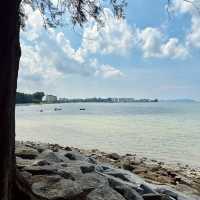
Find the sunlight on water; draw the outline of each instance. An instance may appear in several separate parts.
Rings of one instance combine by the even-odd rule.
[[[41,105],[17,106],[17,118],[16,122],[17,130],[17,140],[26,140],[55,143],[72,146],[92,149],[96,148],[104,151],[124,153],[136,153],[139,155],[168,162],[179,162],[199,166],[200,160],[200,103],[173,103],[162,102],[158,103],[107,104],[73,104]],[[54,111],[54,107],[62,107],[62,111]],[[79,110],[83,107],[87,108],[84,112]],[[44,112],[39,112],[41,108]]]

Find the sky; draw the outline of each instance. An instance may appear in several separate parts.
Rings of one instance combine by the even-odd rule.
[[[18,91],[23,92],[32,93],[36,91],[43,91],[47,94],[54,94],[60,97],[79,97],[83,98],[88,97],[122,97],[145,98],[172,99],[187,98],[200,100],[200,27],[200,14],[194,6],[182,0],[172,0],[172,3],[167,12],[167,0],[128,0],[128,5],[126,9],[126,19],[122,20],[116,19],[109,8],[105,8],[102,18],[105,26],[101,27],[92,19],[82,28],[77,26],[73,28],[68,19],[66,27],[44,30],[42,18],[38,10],[32,10],[30,6],[25,6],[25,11],[28,16],[25,29],[21,31],[21,41],[22,55],[20,63],[20,67],[18,83]],[[199,0],[194,0],[194,5],[198,5]]]

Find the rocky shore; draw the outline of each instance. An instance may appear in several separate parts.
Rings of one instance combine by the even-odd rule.
[[[200,169],[194,169],[187,166],[182,166],[179,164],[172,166],[166,164],[155,160],[150,160],[146,158],[139,158],[135,155],[128,154],[124,155],[119,155],[115,153],[105,153],[98,150],[86,150],[69,147],[62,147],[58,145],[27,142],[16,142],[16,157],[18,172],[26,183],[21,189],[29,196],[29,199],[40,200],[127,200],[200,200]]]

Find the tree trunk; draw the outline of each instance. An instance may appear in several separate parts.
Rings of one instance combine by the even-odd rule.
[[[10,200],[15,198],[13,192],[15,181],[15,118],[15,100],[16,96],[17,80],[19,64],[19,60],[21,55],[19,39],[20,26],[19,13],[19,8],[20,0],[2,0],[0,8],[0,23],[1,27],[0,34],[0,200]]]

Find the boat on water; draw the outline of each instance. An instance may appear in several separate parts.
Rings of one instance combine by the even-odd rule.
[[[54,108],[54,111],[58,111],[62,110],[62,108]]]
[[[81,111],[87,110],[84,108],[80,108]]]

